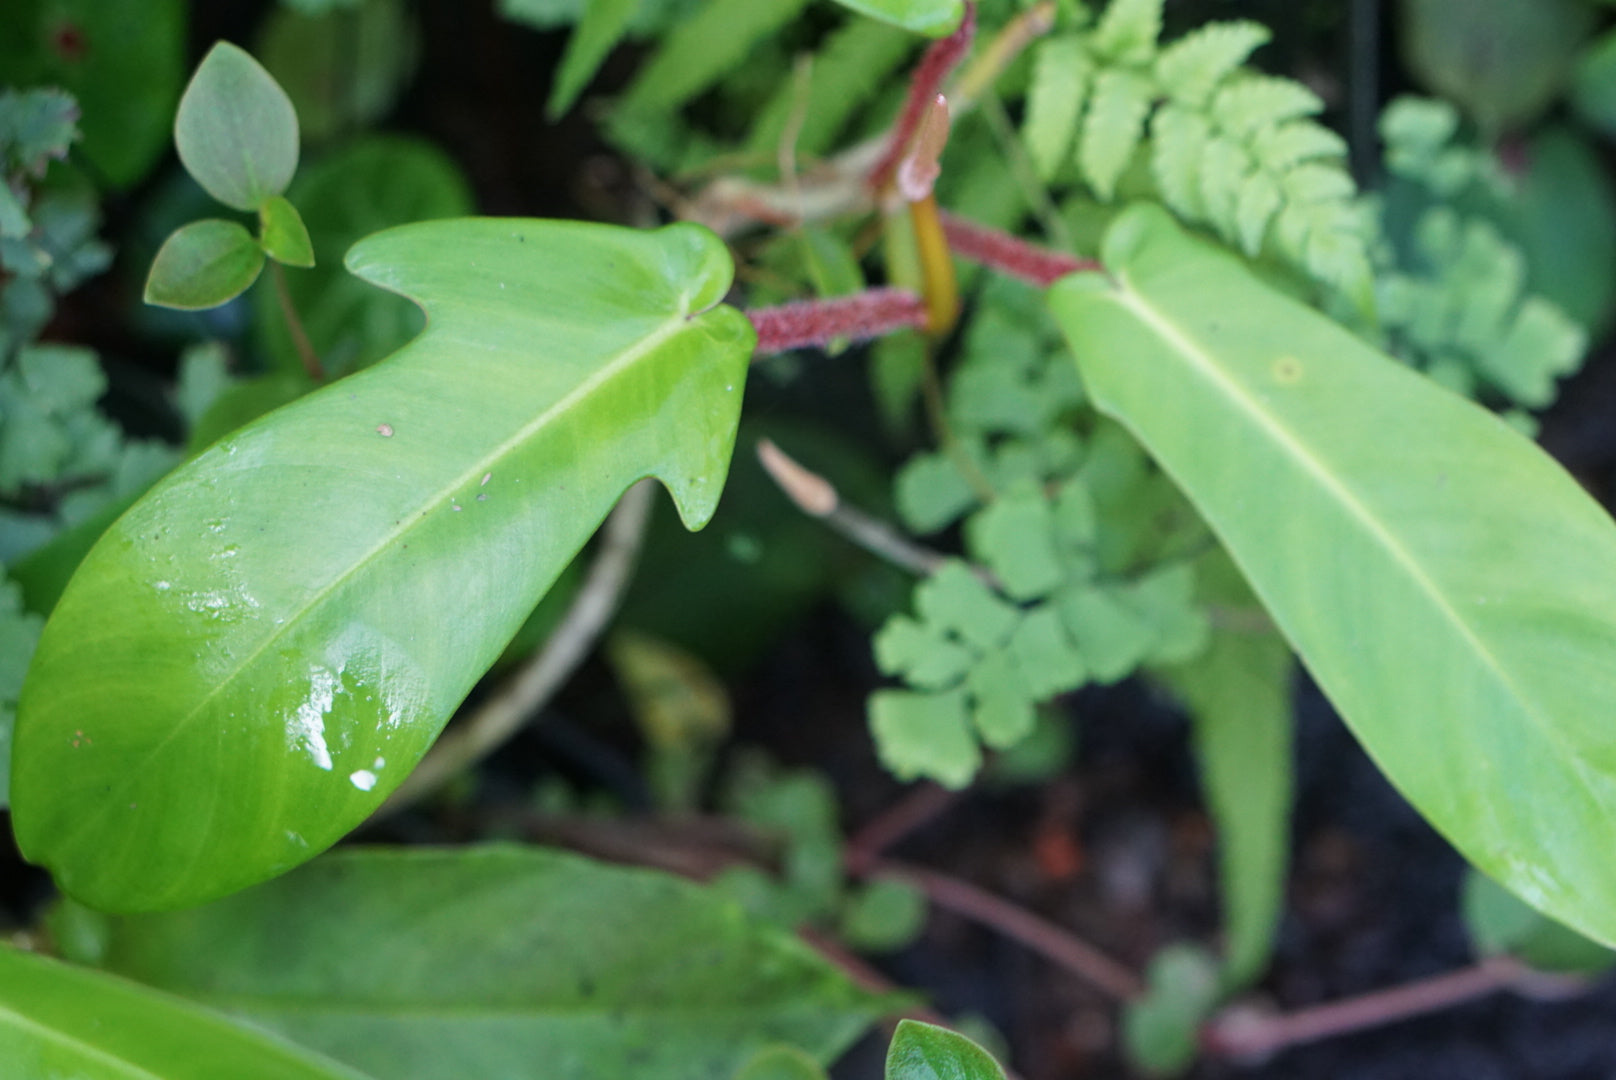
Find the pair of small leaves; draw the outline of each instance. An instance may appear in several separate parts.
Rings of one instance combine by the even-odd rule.
[[[297,167],[299,134],[295,110],[282,88],[248,53],[227,42],[219,42],[204,58],[181,100],[175,124],[175,141],[183,166],[210,195],[231,208],[258,214],[259,234],[257,239],[237,220],[207,219],[183,226],[165,241],[151,268],[145,291],[146,302],[183,310],[203,310],[228,302],[253,285],[267,257],[290,266],[307,267],[315,263],[309,236],[295,208],[282,196]]]

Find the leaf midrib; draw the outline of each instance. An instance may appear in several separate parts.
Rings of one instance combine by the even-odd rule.
[[[126,769],[114,789],[117,793],[99,801],[96,809],[78,820],[78,826],[61,842],[63,850],[71,848],[117,804],[146,768],[222,692],[234,684],[235,680],[254,666],[260,656],[300,625],[309,612],[320,606],[395,543],[428,520],[423,514],[411,513],[400,518],[401,523],[386,531],[375,545],[293,611],[223,679],[216,683],[139,761]],[[675,311],[668,321],[586,377],[583,381],[452,480],[436,489],[416,505],[430,507],[459,487],[469,484],[501,459],[605,383],[693,323],[695,318]],[[430,328],[418,339],[420,345],[428,344]]]
[[[1395,564],[1399,566],[1484,662],[1484,668],[1518,710],[1570,768],[1591,804],[1600,804],[1580,766],[1580,758],[1569,751],[1557,729],[1528,705],[1526,698],[1493,651],[1465,621],[1409,551],[1352,492],[1275,417],[1264,410],[1238,382],[1223,372],[1214,359],[1184,330],[1144,300],[1131,286],[1115,293],[1134,314],[1188,358],[1210,383],[1221,389],[1233,406],[1251,419],[1257,428],[1268,433],[1272,441],[1291,451],[1295,458],[1372,538],[1378,539]]]
[[[114,1052],[106,1050],[60,1028],[46,1024],[5,1005],[0,1003],[0,1020],[10,1026],[30,1032],[43,1041],[70,1047],[96,1059],[105,1062],[136,1075],[154,1080],[165,1080],[162,1076],[147,1069]]]

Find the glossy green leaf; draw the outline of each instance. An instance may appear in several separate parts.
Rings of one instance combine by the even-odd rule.
[[[906,1019],[900,1021],[889,1046],[884,1075],[885,1080],[1004,1080],[1004,1071],[986,1051],[962,1034],[931,1024]]]
[[[787,930],[751,920],[728,898],[663,872],[609,866],[559,851],[498,845],[466,849],[345,849],[266,885],[191,911],[113,919],[100,962],[112,970],[227,1011],[386,1080],[463,1080],[498,1077],[540,1080],[705,1080],[729,1076],[763,1046],[784,1041],[828,1062],[892,1002],[861,990]]]
[[[420,332],[423,322],[420,309],[403,298],[374,288],[344,271],[342,261],[347,249],[364,237],[391,226],[472,213],[473,203],[468,183],[444,153],[424,140],[375,134],[348,143],[304,168],[288,190],[312,237],[315,268],[305,273],[287,274],[287,290],[326,372],[334,376],[362,368],[391,354]],[[273,289],[260,288],[251,295],[258,340],[277,368],[300,374],[304,368]]]
[[[172,233],[160,249],[149,272],[143,297],[146,303],[183,310],[204,310],[227,303],[251,286],[262,269],[265,255],[257,240],[240,223],[221,219],[205,219],[184,226]]]
[[[1129,426],[1198,507],[1323,689],[1393,784],[1468,858],[1539,908],[1601,941],[1616,941],[1616,758],[1606,735],[1616,679],[1616,531],[1605,512],[1543,452],[1494,416],[1396,364],[1323,317],[1261,284],[1238,260],[1188,236],[1160,209],[1133,207],[1105,238],[1106,274],[1073,275],[1054,286],[1049,299],[1097,405]]]
[[[479,219],[405,226],[367,239],[348,255],[354,273],[417,300],[431,313],[428,331],[390,361],[298,401],[225,438],[162,482],[113,527],[86,559],[48,622],[20,704],[14,776],[14,825],[25,856],[52,869],[63,890],[105,910],[141,910],[198,902],[270,877],[318,853],[371,813],[417,761],[458,704],[625,489],[647,474],[667,484],[690,528],[711,516],[728,467],[753,332],[738,310],[716,306],[731,281],[727,252],[713,235],[693,225],[646,232],[561,222]]]
[[[939,38],[948,34],[959,26],[964,12],[964,0],[836,0],[843,6],[854,11],[913,32]]]
[[[316,264],[308,231],[296,209],[285,197],[277,195],[267,200],[260,208],[261,244],[265,254],[283,264],[308,269]]]
[[[0,1074],[22,1080],[71,1077],[76,1080],[242,1080],[363,1080],[362,1075],[313,1053],[170,996],[120,979],[0,945]]]
[[[1130,1060],[1147,1076],[1170,1076],[1181,1072],[1192,1063],[1198,1050],[1200,1026],[1217,1000],[1219,989],[1218,966],[1208,954],[1193,946],[1177,945],[1167,947],[1153,957],[1146,974],[1146,993],[1126,1004],[1122,1024],[1122,1042]]]
[[[546,114],[552,120],[565,114],[625,32],[639,0],[591,0],[568,41],[567,49],[557,73],[546,108]]]
[[[1218,606],[1229,624],[1214,631],[1207,650],[1192,661],[1160,669],[1159,673],[1188,708],[1193,719],[1196,754],[1220,849],[1219,865],[1225,944],[1223,984],[1232,989],[1259,976],[1270,954],[1284,904],[1293,787],[1291,681],[1294,667],[1289,649],[1272,627],[1228,560],[1220,552],[1199,561],[1203,597]]]
[[[213,197],[236,210],[257,211],[267,199],[284,192],[296,169],[299,150],[297,116],[287,94],[251,55],[229,42],[218,42],[203,59],[182,96],[175,122],[175,143],[186,170]]]
[[[77,147],[109,185],[123,188],[143,178],[166,150],[170,135],[169,121],[183,85],[186,41],[186,1],[178,0],[8,0],[0,6],[0,70],[9,86],[59,86],[78,99],[83,140]]]

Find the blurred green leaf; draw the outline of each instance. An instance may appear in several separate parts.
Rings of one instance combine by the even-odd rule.
[[[263,249],[246,228],[237,222],[220,219],[205,219],[184,226],[169,236],[159,251],[148,274],[144,295],[145,303],[183,310],[205,310],[229,302],[251,286],[261,271],[265,257]]]
[[[1585,49],[1576,64],[1569,96],[1572,106],[1583,121],[1599,129],[1607,136],[1616,136],[1616,31],[1606,31]]]
[[[265,254],[283,264],[301,268],[309,268],[316,265],[308,232],[295,207],[284,196],[273,196],[260,207],[261,244]]]
[[[964,0],[836,0],[843,6],[861,14],[869,16],[913,32],[934,37],[945,36],[958,27],[964,12]]]
[[[975,654],[939,628],[900,614],[890,618],[876,635],[872,643],[878,667],[884,674],[902,677],[912,685],[924,689],[942,689],[955,684],[963,677],[975,659]]]
[[[763,1048],[735,1074],[733,1080],[829,1080],[824,1068],[809,1055],[798,1048],[786,1045],[777,1045]]]
[[[9,806],[9,789],[12,734],[16,703],[26,670],[34,651],[43,622],[41,616],[24,611],[21,591],[17,584],[0,578],[0,810]]]
[[[1517,176],[1518,191],[1512,220],[1507,223],[1527,256],[1531,290],[1553,302],[1596,337],[1605,331],[1616,314],[1616,189],[1601,155],[1589,141],[1565,125],[1554,125],[1534,135],[1526,146],[1525,170]]]
[[[70,146],[78,137],[79,107],[71,94],[56,88],[13,89],[0,90],[0,173],[18,171],[40,178],[51,161],[65,159]]]
[[[270,374],[240,381],[224,390],[195,422],[186,445],[187,454],[197,454],[221,438],[281,406],[296,400],[318,388],[318,384],[301,371]]]
[[[899,514],[908,528],[919,535],[933,533],[950,524],[977,502],[977,495],[954,461],[943,453],[915,456],[899,470],[895,480],[895,500]]]
[[[1019,614],[1018,609],[1001,599],[963,562],[957,559],[947,561],[915,589],[916,609],[923,621],[949,632],[980,651],[990,649],[1004,642],[1017,625]]]
[[[861,951],[882,952],[903,948],[913,943],[924,928],[928,909],[925,897],[913,885],[892,879],[878,878],[850,893],[840,915],[838,936],[850,946]]]
[[[552,120],[565,114],[625,32],[638,4],[638,0],[590,0],[568,42],[566,51],[556,75],[545,112]]]
[[[213,198],[239,211],[257,211],[269,198],[284,193],[296,170],[299,154],[297,117],[290,99],[267,71],[247,52],[228,42],[219,42],[205,55],[182,96],[174,127],[176,148],[187,171]]]
[[[256,51],[264,66],[285,91],[296,112],[301,138],[309,144],[371,127],[391,111],[415,71],[420,50],[416,22],[410,9],[399,0],[355,0],[315,12],[283,4],[267,17],[257,39]]]
[[[343,270],[343,256],[355,242],[384,228],[424,220],[462,216],[472,212],[470,188],[450,159],[430,143],[406,137],[376,135],[360,138],[307,166],[288,190],[288,198],[297,205],[311,237],[315,267],[305,273],[287,274],[287,291],[328,374],[339,375],[368,366],[409,342],[424,326],[420,310],[404,298],[372,287]],[[303,366],[272,289],[260,288],[252,296],[254,324],[262,346],[281,370],[300,373]]]
[[[899,1022],[888,1051],[884,1076],[886,1080],[1004,1080],[1004,1071],[987,1052],[963,1035],[931,1024],[906,1019]]]
[[[1477,951],[1485,955],[1508,954],[1541,971],[1591,975],[1603,972],[1616,965],[1616,953],[1535,910],[1481,872],[1471,868],[1466,876],[1461,897],[1461,910]]]
[[[787,931],[745,918],[731,900],[665,873],[608,866],[558,851],[492,845],[457,849],[347,849],[230,899],[188,911],[115,919],[103,962],[108,969],[217,1007],[388,1080],[463,1080],[474,1077],[543,1075],[548,1080],[702,1080],[730,1076],[764,1046],[785,1041],[826,1062],[835,1057],[890,1003],[862,990]]]
[[[677,23],[665,37],[618,102],[618,109],[626,114],[657,115],[672,112],[733,71],[760,40],[780,30],[806,6],[808,0],[708,0],[691,15]]]
[[[1044,596],[1054,590],[1065,577],[1055,544],[1055,526],[1050,502],[1032,481],[1024,481],[1003,492],[1001,497],[977,513],[967,522],[966,535],[970,553],[994,573],[1008,596],[1016,600],[1025,601]]]
[[[1221,550],[1199,561],[1204,594],[1229,620],[1252,619],[1255,626],[1214,630],[1207,651],[1189,661],[1157,670],[1187,707],[1193,719],[1196,755],[1220,847],[1219,861],[1225,944],[1223,984],[1228,990],[1244,985],[1260,974],[1270,954],[1284,903],[1293,789],[1291,687],[1294,665],[1289,648],[1274,629],[1265,627],[1260,605]]]
[[[1124,1048],[1130,1061],[1148,1076],[1173,1076],[1185,1070],[1194,1061],[1199,1045],[1199,1029],[1217,1001],[1220,986],[1218,965],[1204,950],[1188,945],[1174,945],[1157,952],[1146,971],[1146,994],[1125,1004],[1122,1027]]]
[[[1033,698],[1028,687],[1028,679],[1021,671],[1012,653],[1001,648],[988,652],[971,669],[966,684],[974,700],[972,714],[975,728],[985,744],[994,749],[1003,749],[1017,744],[1031,733],[1036,719]]]
[[[225,1075],[235,1080],[366,1080],[361,1074],[287,1042],[156,991],[100,973],[71,966],[0,944],[0,1060],[7,1076],[30,1080],[71,1076],[75,1080],[217,1080]]]
[[[1584,0],[1468,0],[1462,4],[1446,0],[1404,0],[1401,39],[1405,61],[1416,77],[1439,95],[1454,101],[1467,110],[1490,138],[1529,123],[1551,102],[1564,84],[1575,57],[1594,25],[1594,13]]]
[[[115,187],[127,187],[145,176],[167,147],[173,110],[182,84],[186,26],[186,0],[9,0],[0,6],[0,71],[10,86],[54,85],[75,96],[81,109],[82,151],[101,178]]]

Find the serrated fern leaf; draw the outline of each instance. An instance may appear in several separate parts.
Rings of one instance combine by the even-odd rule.
[[[1140,64],[1147,61],[1155,54],[1157,40],[1161,32],[1163,0],[1111,0],[1093,34],[1093,47],[1099,56],[1116,63]]]
[[[1248,256],[1255,257],[1261,252],[1269,224],[1285,200],[1279,186],[1266,173],[1258,171],[1241,187],[1236,213],[1236,229],[1240,246]]]
[[[1543,298],[1534,296],[1523,303],[1507,334],[1479,357],[1478,369],[1490,380],[1517,403],[1534,408],[1544,408],[1554,400],[1556,379],[1576,371],[1587,348],[1587,333],[1559,308]]]
[[[1022,134],[1040,179],[1049,181],[1067,158],[1077,132],[1094,67],[1081,39],[1074,36],[1049,38],[1037,46],[1034,55],[1032,80],[1028,95]]]
[[[1206,215],[1200,185],[1202,161],[1212,134],[1210,125],[1202,114],[1181,106],[1169,104],[1156,112],[1151,123],[1152,153],[1152,175],[1165,203],[1184,220],[1194,223],[1204,222]]]
[[[1288,171],[1282,176],[1281,183],[1287,200],[1297,203],[1312,203],[1350,199],[1357,190],[1349,175],[1342,168],[1314,163],[1303,163]]]
[[[1253,51],[1270,40],[1271,34],[1265,26],[1248,20],[1208,24],[1178,40],[1163,50],[1156,59],[1155,70],[1157,81],[1171,100],[1193,108],[1203,108],[1219,84],[1242,65]]]
[[[1263,128],[1314,115],[1322,110],[1323,102],[1316,94],[1301,84],[1289,79],[1252,74],[1247,74],[1227,82],[1214,96],[1211,107],[1212,118],[1224,132],[1241,140],[1250,140]]]
[[[1208,144],[1201,163],[1200,189],[1207,220],[1226,240],[1233,242],[1236,238],[1236,219],[1241,190],[1254,167],[1250,155],[1238,143],[1228,137],[1215,137]]]
[[[1078,153],[1084,179],[1102,200],[1110,200],[1114,194],[1117,180],[1128,165],[1140,143],[1154,91],[1149,80],[1126,69],[1106,69],[1096,77],[1093,92],[1083,124]]]
[[[1344,139],[1326,127],[1309,120],[1297,120],[1261,129],[1252,139],[1251,148],[1260,166],[1271,173],[1281,173],[1299,164],[1324,158],[1339,159],[1345,158],[1348,148]]]

